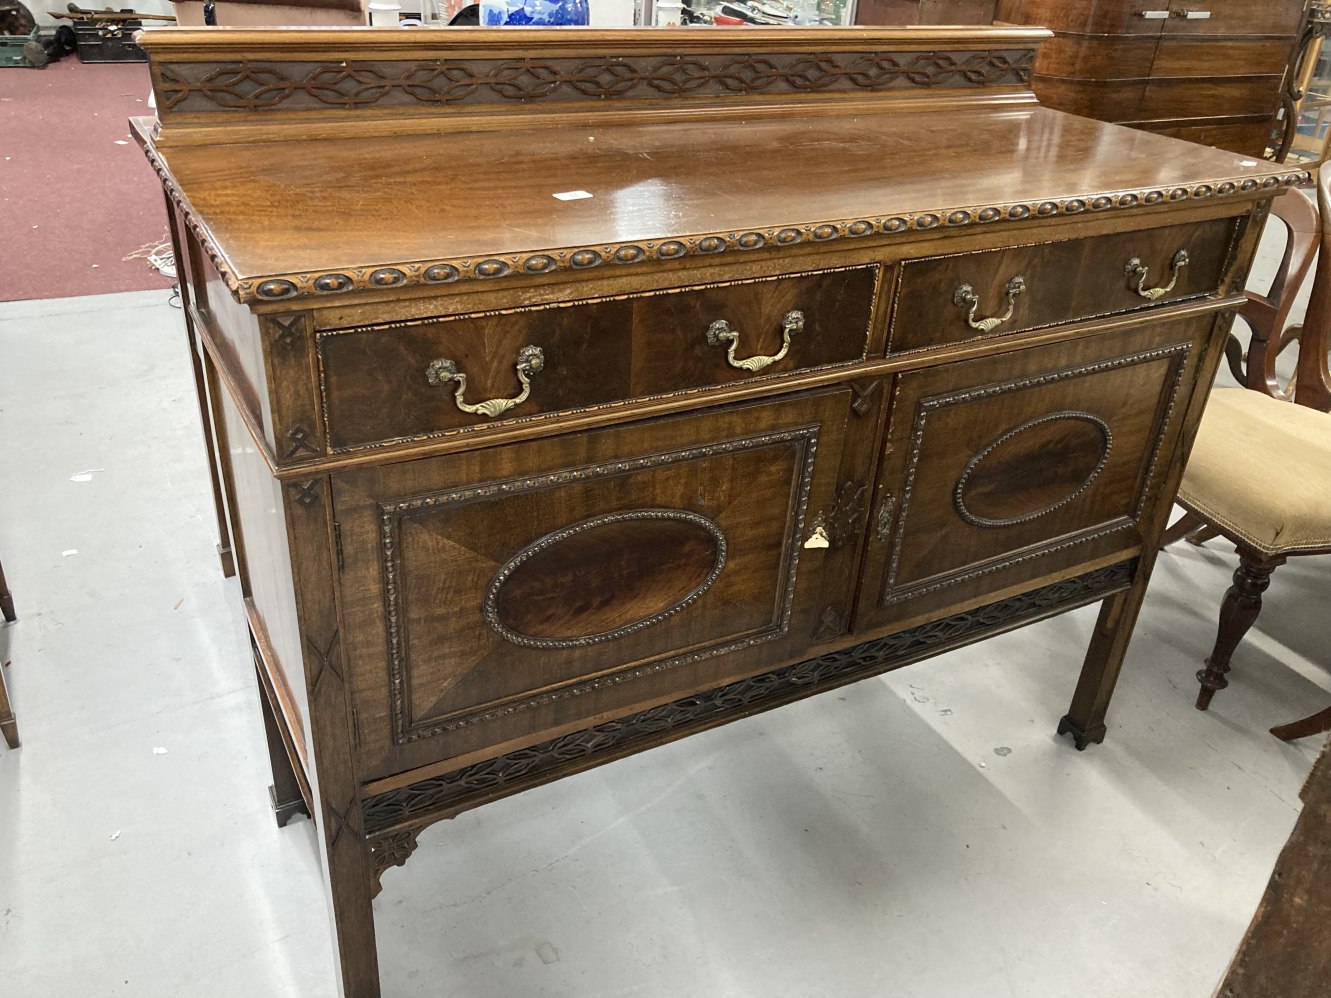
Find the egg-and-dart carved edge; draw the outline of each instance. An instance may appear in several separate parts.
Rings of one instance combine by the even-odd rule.
[[[1182,342],[1111,359],[995,384],[966,389],[920,400],[911,437],[911,447],[892,536],[892,549],[879,598],[879,607],[886,607],[1083,544],[1128,528],[1136,523],[1153,484],[1156,465],[1174,410],[1187,356],[1192,347],[1191,342]],[[929,413],[943,408],[1005,393],[1170,357],[1177,359],[1165,409],[1131,515],[1116,518],[1103,525],[1055,542],[1039,546],[1012,557],[1003,557],[926,582],[900,588],[895,587],[913,489]]]
[[[800,545],[813,478],[820,425],[812,425],[637,458],[420,496],[379,506],[385,626],[388,640],[388,691],[394,743],[402,745],[514,714],[688,664],[780,639],[789,631],[796,588]],[[397,527],[402,517],[432,509],[603,478],[671,464],[784,443],[796,443],[803,452],[797,460],[799,478],[795,490],[794,511],[784,545],[783,584],[777,583],[781,598],[775,625],[726,643],[637,666],[603,673],[595,677],[527,695],[519,694],[485,705],[419,721],[411,719],[407,685],[409,669],[401,623],[404,612],[399,583],[398,552],[400,545]]]
[[[321,330],[315,334],[320,403],[324,425],[331,439],[333,433],[323,344],[325,339],[343,335],[381,332],[430,324],[470,320],[619,301],[629,301],[658,296],[702,291],[860,270],[872,272],[876,281],[881,279],[882,263],[850,265],[719,282],[707,282],[691,285],[530,305]],[[787,377],[792,371],[783,369],[768,374],[748,375],[723,385],[708,384],[648,395],[639,395],[620,400],[507,418],[499,421],[503,426],[536,423],[578,414],[619,409],[658,399],[688,397],[715,391],[719,388]],[[332,454],[346,454],[465,434],[494,423],[486,422],[334,447],[330,444],[329,449]],[[871,303],[867,316],[861,353],[857,359],[797,367],[800,372],[815,373],[868,360],[876,312]]]
[[[982,527],[1006,527],[1033,521],[1068,504],[1088,488],[1104,469],[1113,445],[1113,432],[1104,420],[1088,412],[1065,410],[1030,419],[1010,428],[979,451],[968,463],[959,477],[953,492],[954,505],[959,516],[970,525]],[[967,507],[964,498],[965,488],[976,467],[988,456],[1011,439],[1032,428],[1060,420],[1080,420],[1095,425],[1103,434],[1102,452],[1095,466],[1081,484],[1057,501],[1016,517],[990,518],[976,514]]]
[[[1018,621],[1038,619],[1098,600],[1129,587],[1136,571],[1135,559],[1049,584],[1012,597],[694,695],[366,798],[362,805],[368,841],[385,841],[385,854],[402,855],[407,839],[391,840],[393,834],[459,813],[485,802],[547,781],[572,768],[583,769],[599,764],[597,756],[610,757],[628,753],[696,727],[708,726],[888,671],[986,634],[1008,630]]]
[[[482,616],[491,629],[512,643],[525,647],[550,650],[581,648],[631,635],[665,620],[690,606],[709,590],[719,577],[726,563],[728,550],[725,536],[717,524],[708,518],[688,510],[664,508],[643,508],[595,516],[549,533],[523,548],[500,567],[488,587],[482,603]],[[639,520],[674,520],[698,526],[711,536],[716,546],[715,562],[703,579],[686,594],[662,610],[608,631],[562,639],[539,638],[516,631],[503,623],[498,612],[498,600],[501,589],[515,571],[532,557],[575,535],[601,526]]]
[[[169,173],[159,153],[149,146],[144,151],[168,194],[237,302],[243,303],[311,298],[330,298],[353,291],[371,291],[415,286],[428,287],[568,271],[583,272],[606,266],[625,266],[758,250],[942,229],[1151,206],[1163,203],[1250,195],[1255,192],[1305,184],[1311,180],[1307,171],[1216,179],[1189,186],[1124,190],[1067,198],[940,208],[883,216],[795,223],[756,230],[715,232],[621,243],[545,249],[522,254],[487,257],[456,257],[316,273],[238,277]]]

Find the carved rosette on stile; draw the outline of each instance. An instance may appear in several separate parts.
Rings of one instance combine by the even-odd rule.
[[[855,542],[861,534],[861,523],[868,509],[868,485],[857,481],[846,481],[839,487],[833,505],[826,518],[827,534],[833,550],[839,549]]]
[[[305,507],[311,506],[320,500],[320,479],[313,479],[303,482],[292,482],[287,486],[289,494],[293,501]]]
[[[316,439],[314,433],[306,427],[298,424],[289,429],[285,435],[289,445],[283,454],[283,460],[291,460],[307,453],[313,456],[319,456],[321,451],[314,441]]]
[[[852,403],[852,410],[860,417],[867,415],[876,405],[882,389],[883,383],[882,379],[873,379],[866,382],[852,382],[850,386],[854,394],[854,399]]]
[[[308,313],[303,312],[290,315],[274,315],[266,317],[265,321],[271,324],[273,341],[280,347],[284,349],[291,349],[300,343],[308,334]]]

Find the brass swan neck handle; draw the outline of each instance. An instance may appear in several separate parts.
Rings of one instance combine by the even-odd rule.
[[[1132,257],[1125,266],[1124,271],[1129,281],[1130,288],[1139,296],[1147,300],[1154,301],[1173,290],[1177,283],[1181,271],[1189,262],[1189,255],[1186,249],[1179,249],[1171,259],[1170,278],[1168,284],[1146,289],[1145,284],[1150,268],[1143,264],[1140,258]]]
[[[965,320],[969,328],[986,334],[1011,319],[1015,309],[1016,299],[1027,290],[1024,277],[1017,275],[1010,279],[1005,287],[1006,297],[1006,308],[1003,315],[979,319],[975,317],[980,305],[980,299],[970,284],[963,284],[955,290],[952,300],[954,305],[966,311]]]
[[[739,343],[740,333],[732,328],[726,320],[720,319],[713,322],[706,331],[706,339],[709,345],[718,346],[727,345],[727,363],[734,368],[750,372],[757,372],[784,358],[790,349],[792,336],[803,331],[805,319],[803,311],[790,311],[782,318],[783,346],[775,355],[756,355],[745,358],[737,358],[736,353]]]
[[[457,383],[454,398],[457,408],[463,412],[494,418],[510,410],[525,401],[530,395],[531,378],[544,368],[544,355],[542,349],[529,344],[519,352],[514,368],[522,388],[516,397],[491,399],[475,404],[466,403],[463,398],[467,384],[467,375],[459,371],[454,360],[443,358],[434,360],[427,366],[426,375],[428,383],[433,386],[441,386],[451,383]]]

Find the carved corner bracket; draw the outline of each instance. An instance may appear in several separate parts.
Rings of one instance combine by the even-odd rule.
[[[408,858],[414,853],[421,828],[412,828],[387,833],[370,838],[368,843],[371,855],[373,880],[372,889],[372,896],[377,896],[382,890],[381,880],[383,873],[392,867],[405,865]]]

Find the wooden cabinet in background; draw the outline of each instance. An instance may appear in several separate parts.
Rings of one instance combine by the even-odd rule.
[[[1056,36],[1042,48],[1033,77],[1033,88],[1044,105],[1110,122],[1115,122],[1259,157],[1266,151],[1281,101],[1281,85],[1287,66],[1295,56],[1307,0],[999,0],[994,17],[1000,22],[1047,26]]]
[[[279,821],[305,807],[316,819],[344,996],[380,994],[372,899],[430,823],[575,772],[1093,602],[1103,604],[1061,732],[1097,743],[1191,438],[1271,199],[1306,174],[1039,107],[1028,84],[1042,30],[938,29],[297,31],[145,31],[159,116],[135,127],[167,195],[218,506],[224,565],[240,577],[268,737]]]
[[[993,21],[997,0],[857,0],[855,11],[856,24],[869,26],[922,25],[990,25]]]

